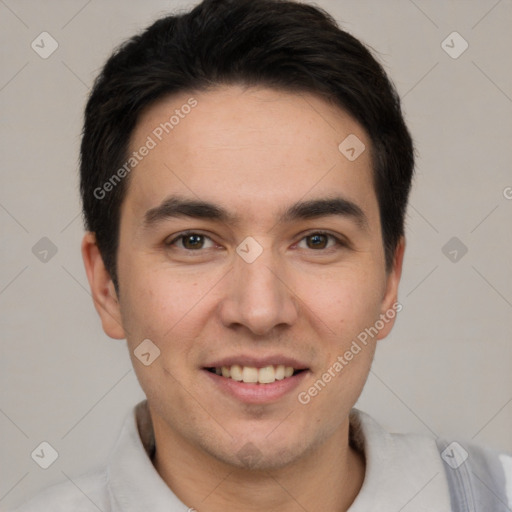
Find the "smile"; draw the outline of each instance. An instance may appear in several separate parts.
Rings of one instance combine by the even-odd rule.
[[[220,376],[239,382],[251,384],[271,384],[275,382],[287,379],[305,370],[299,369],[295,369],[291,366],[279,365],[270,365],[260,368],[252,366],[244,366],[237,364],[228,366],[205,368],[210,372]]]

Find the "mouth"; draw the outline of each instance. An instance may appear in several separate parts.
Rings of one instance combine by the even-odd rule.
[[[210,366],[202,367],[203,373],[214,390],[245,404],[268,404],[277,403],[298,388],[311,370],[295,360],[282,357],[258,359],[248,357],[243,360],[233,359],[215,362]]]
[[[281,364],[277,365],[268,365],[260,368],[253,366],[246,366],[234,364],[229,366],[207,367],[205,370],[222,377],[242,383],[249,384],[257,384],[266,385],[285,380],[297,375],[302,372],[306,371],[306,369],[287,366]]]

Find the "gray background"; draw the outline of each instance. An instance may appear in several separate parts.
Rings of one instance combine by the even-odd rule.
[[[512,72],[509,59],[512,46],[512,1],[447,1],[421,0],[367,1],[325,0],[317,2],[341,21],[343,27],[376,49],[403,98],[405,114],[418,148],[417,173],[407,221],[408,246],[400,297],[403,307],[392,335],[381,343],[373,369],[359,405],[393,431],[412,431],[474,441],[512,452],[512,229],[512,153]],[[79,209],[77,159],[83,108],[91,83],[105,59],[116,45],[170,9],[188,7],[189,1],[70,1],[0,0],[0,37],[1,177],[0,200],[1,250],[0,282],[1,370],[0,419],[0,509],[14,505],[51,483],[73,477],[104,461],[131,406],[143,397],[130,363],[125,342],[110,340],[103,332],[92,302],[79,250],[83,231]],[[60,455],[54,464],[44,471],[29,456],[42,441],[48,441]],[[48,59],[41,58],[30,46],[46,30],[60,45]],[[455,30],[470,44],[467,50],[455,60],[440,45]],[[41,262],[32,249],[45,236],[58,248]],[[462,48],[460,39],[447,39],[452,53]],[[454,247],[443,248],[452,237],[457,237]],[[462,243],[469,250],[462,258]]]

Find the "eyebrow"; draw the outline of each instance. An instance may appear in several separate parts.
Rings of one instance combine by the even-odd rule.
[[[174,218],[186,217],[209,220],[235,225],[240,223],[240,218],[219,205],[206,201],[190,199],[178,196],[170,196],[157,206],[148,210],[144,216],[143,229],[147,230],[167,220]],[[300,201],[292,205],[279,215],[278,222],[287,223],[298,220],[313,219],[328,216],[339,216],[352,219],[360,228],[368,228],[368,219],[362,209],[355,203],[342,197],[315,199],[304,201]]]
[[[347,199],[340,197],[327,198],[315,199],[296,203],[286,210],[280,217],[280,222],[288,222],[301,219],[302,220],[318,218],[328,216],[340,216],[350,218],[355,221],[360,228],[368,228],[368,221],[367,217],[361,208],[355,203]]]

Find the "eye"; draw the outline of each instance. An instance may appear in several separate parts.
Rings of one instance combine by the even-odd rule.
[[[210,238],[205,235],[198,233],[192,232],[187,233],[183,233],[176,237],[172,241],[166,242],[166,246],[177,246],[178,248],[190,251],[196,251],[202,249],[206,249],[214,247],[214,242]]]
[[[337,245],[343,246],[344,245],[341,240],[334,236],[328,233],[320,232],[316,232],[310,234],[306,236],[299,242],[298,247],[303,248],[317,250],[329,249],[330,248]],[[306,246],[303,245],[304,241]]]

